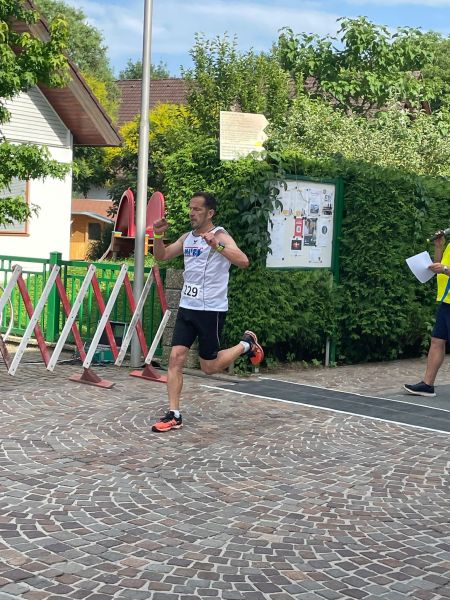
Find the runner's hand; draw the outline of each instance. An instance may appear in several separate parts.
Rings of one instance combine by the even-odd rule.
[[[167,220],[163,217],[153,223],[153,230],[157,235],[161,235],[165,233],[169,227]]]
[[[218,245],[218,241],[213,232],[206,232],[208,233],[200,234],[201,236],[204,240],[211,248],[216,249]]]

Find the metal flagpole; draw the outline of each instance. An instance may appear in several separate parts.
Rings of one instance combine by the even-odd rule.
[[[148,170],[149,142],[149,118],[150,96],[151,62],[151,44],[153,0],[145,0],[142,68],[143,66],[141,101],[139,140],[138,169],[138,175],[136,209],[136,224],[134,276],[133,294],[137,302],[142,293],[144,281],[145,238]],[[131,366],[135,368],[141,365],[141,351],[138,337],[135,333],[131,346]]]

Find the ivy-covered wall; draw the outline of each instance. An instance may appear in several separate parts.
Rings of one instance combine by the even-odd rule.
[[[214,192],[219,200],[219,211],[216,222],[226,227],[252,261],[250,269],[242,271],[233,267],[230,282],[230,308],[225,330],[225,343],[235,343],[244,329],[251,328],[258,332],[269,360],[323,360],[326,336],[333,335],[337,340],[337,361],[349,363],[420,355],[426,349],[435,309],[435,281],[420,285],[404,263],[407,257],[427,248],[426,239],[434,230],[447,226],[450,213],[450,184],[446,179],[426,178],[404,171],[348,161],[341,158],[312,160],[290,153],[268,153],[266,160],[245,159],[223,162],[218,161],[217,143],[205,137],[205,143],[183,149],[164,158],[164,192],[167,197],[174,238],[187,229],[187,223],[180,215],[187,215],[187,201],[193,192],[204,189]],[[342,177],[344,184],[344,210],[340,250],[340,282],[331,290],[329,272],[266,270],[265,261],[269,240],[267,229],[268,216],[279,186],[288,173],[317,178]]]

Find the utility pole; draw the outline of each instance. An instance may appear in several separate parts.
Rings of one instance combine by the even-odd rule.
[[[134,257],[134,282],[133,289],[134,297],[137,302],[142,292],[144,284],[145,240],[147,193],[149,146],[149,119],[150,97],[151,63],[151,47],[153,0],[145,0],[142,63],[143,68],[142,83],[138,159],[138,175],[136,209],[136,231]],[[132,338],[131,351],[131,367],[136,368],[141,365],[141,350],[136,332]]]

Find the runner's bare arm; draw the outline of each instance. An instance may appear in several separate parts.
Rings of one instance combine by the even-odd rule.
[[[167,246],[164,245],[163,235],[168,228],[168,224],[165,218],[163,218],[155,222],[153,226],[155,235],[153,253],[156,260],[163,261],[172,259],[183,254],[183,243],[188,234],[184,234],[175,242]]]
[[[218,244],[225,246],[221,253],[224,257],[228,259],[232,264],[240,268],[246,268],[250,265],[249,260],[245,253],[239,248],[233,238],[228,234],[222,231],[218,231],[214,236],[216,242],[215,246],[217,247]]]

